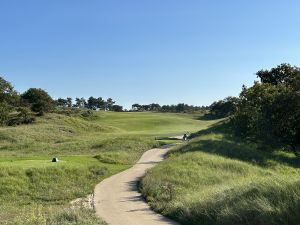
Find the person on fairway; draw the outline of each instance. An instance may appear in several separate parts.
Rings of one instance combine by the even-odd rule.
[[[186,141],[187,140],[187,136],[186,132],[183,136],[183,140]]]

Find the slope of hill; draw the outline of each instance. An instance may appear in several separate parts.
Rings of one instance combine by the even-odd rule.
[[[141,186],[142,193],[155,210],[180,222],[187,225],[225,225],[242,224],[257,225],[262,224],[275,225],[282,224],[297,225],[300,221],[300,168],[300,158],[291,153],[275,150],[258,149],[254,144],[242,142],[230,135],[225,124],[219,124],[197,133],[195,138],[189,142],[172,150],[167,159],[149,172],[143,180]]]

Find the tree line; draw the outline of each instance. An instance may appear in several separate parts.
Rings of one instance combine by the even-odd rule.
[[[240,94],[238,98],[230,97],[220,101],[214,102],[210,107],[210,115],[218,117],[230,117],[230,122],[236,134],[244,138],[270,146],[283,147],[291,150],[298,154],[300,143],[300,68],[289,64],[282,64],[268,70],[259,70],[256,74],[260,81],[255,81],[253,86],[249,87],[243,86]]]
[[[54,99],[44,90],[40,88],[31,88],[23,93],[18,93],[14,88],[11,83],[7,81],[2,77],[0,75],[0,125],[11,125],[26,124],[35,121],[36,116],[41,116],[45,113],[52,112],[64,113],[69,114],[76,109],[84,109],[92,111],[99,110],[121,112],[125,111],[121,105],[117,105],[115,101],[111,98],[105,99],[101,97],[94,97],[92,96],[86,99],[82,97],[78,97],[73,100],[71,97]],[[156,103],[154,103],[147,105],[133,104],[132,107],[131,112],[151,111],[156,112],[169,112],[180,113],[199,112],[207,109],[207,107],[201,107],[180,103],[176,105],[160,105]],[[91,113],[85,114],[83,115],[91,115]]]
[[[84,108],[92,110],[115,111],[119,112],[123,111],[123,106],[117,105],[115,103],[111,97],[106,100],[101,97],[94,97],[92,96],[87,99],[83,98],[75,98],[75,102],[73,105],[73,100],[71,97],[65,98],[67,99],[62,98],[58,98],[55,102],[56,106],[60,107],[61,108]]]
[[[0,125],[12,125],[25,124],[30,123],[34,121],[36,116],[41,116],[45,113],[50,112],[55,112],[59,109],[62,110],[69,109],[82,108],[90,110],[120,111],[123,111],[123,107],[115,104],[115,102],[111,97],[106,100],[100,97],[96,98],[92,96],[86,100],[83,98],[76,98],[73,105],[73,99],[69,97],[65,99],[63,98],[59,98],[55,101],[45,90],[38,88],[31,88],[21,94],[16,91],[10,82],[6,81],[3,77],[0,77]]]
[[[132,107],[131,111],[136,112],[150,111],[155,112],[164,112],[179,113],[183,113],[200,112],[204,111],[208,109],[208,107],[204,106],[195,106],[182,103],[180,103],[176,105],[162,105],[162,106],[156,103],[149,104],[143,105],[136,103],[137,104],[133,104]]]

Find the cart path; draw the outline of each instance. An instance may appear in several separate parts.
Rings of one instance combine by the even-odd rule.
[[[152,211],[139,192],[137,186],[137,182],[146,174],[147,170],[153,167],[163,160],[165,155],[170,148],[170,146],[165,146],[163,147],[149,150],[145,152],[137,163],[133,167],[118,174],[112,176],[104,180],[95,187],[94,194],[94,204],[97,216],[101,218],[110,225],[178,225],[180,224]]]

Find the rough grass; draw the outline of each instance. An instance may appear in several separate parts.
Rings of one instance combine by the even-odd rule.
[[[66,210],[61,216],[58,212],[63,208],[68,207],[68,203],[76,198],[83,197],[91,193],[96,183],[105,178],[128,167],[124,165],[118,165],[104,164],[89,156],[70,156],[66,157],[62,157],[60,163],[53,163],[49,160],[41,157],[37,158],[13,159],[0,162],[1,169],[0,172],[0,224],[92,224],[95,218],[87,220],[85,214],[89,211],[76,210],[78,211]],[[71,219],[67,216],[63,217],[65,215],[69,215]],[[94,224],[101,224],[100,222]]]
[[[6,214],[2,219],[1,224],[10,225],[25,225],[29,224],[40,225],[107,225],[105,222],[96,217],[94,211],[89,209],[83,208],[63,208],[63,209],[55,207],[41,207],[41,205],[38,205],[30,207],[25,207],[20,210],[24,212],[20,215],[19,210],[14,212],[15,208],[12,208],[12,210],[5,210],[11,212],[11,214]]]
[[[237,224],[262,225],[266,224],[271,225],[296,225],[300,223],[300,159],[289,153],[278,151],[266,151],[258,150],[256,145],[249,143],[245,143],[230,136],[222,126],[215,127],[199,132],[193,140],[172,150],[167,159],[148,173],[141,183],[141,190],[152,207],[163,214],[188,225],[233,225]]]
[[[93,212],[79,209],[75,212],[69,208],[69,202],[77,198],[84,197],[92,192],[95,185],[104,178],[127,168],[140,158],[143,152],[161,144],[161,140],[156,142],[155,137],[177,135],[187,131],[192,132],[208,126],[211,122],[196,120],[193,115],[183,114],[155,113],[120,113],[98,112],[94,116],[86,118],[79,116],[68,116],[61,114],[48,114],[40,118],[33,124],[14,127],[0,127],[0,224],[102,224],[92,216]],[[52,156],[60,159],[60,163],[51,163]]]
[[[98,152],[99,148],[93,148],[100,145],[102,149],[110,150],[107,146],[108,140],[115,140],[119,138],[127,139],[128,137],[137,138],[137,142],[141,142],[143,137],[149,143],[149,139],[154,141],[154,137],[163,135],[170,136],[187,132],[193,132],[204,126],[208,126],[211,122],[195,120],[193,115],[181,114],[159,113],[119,113],[99,112],[91,119],[87,120],[81,117],[67,116],[59,114],[49,114],[44,117],[38,119],[36,123],[29,125],[23,125],[15,127],[8,127],[0,128],[0,155],[14,155],[18,156],[23,155],[50,155],[61,154],[65,155],[84,154],[94,154]]]

